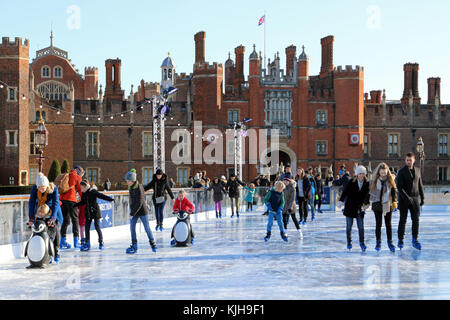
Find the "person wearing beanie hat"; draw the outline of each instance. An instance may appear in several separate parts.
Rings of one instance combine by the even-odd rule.
[[[173,204],[175,197],[170,187],[167,175],[160,169],[158,168],[153,176],[152,181],[145,186],[144,187],[144,191],[153,190],[152,198],[155,210],[156,222],[156,232],[158,229],[163,232],[163,227],[164,209],[166,202],[167,197],[166,192],[168,193],[172,200]]]
[[[129,204],[131,220],[130,219],[131,242],[130,247],[126,249],[126,254],[135,254],[138,249],[137,242],[136,229],[136,225],[139,219],[140,219],[148,236],[149,242],[152,248],[153,252],[156,252],[156,244],[152,233],[149,224],[148,216],[149,212],[145,197],[145,191],[143,186],[139,182],[136,177],[136,170],[132,169],[126,174],[125,179],[127,184],[129,188]]]
[[[44,219],[47,223],[50,237],[53,241],[55,249],[55,262],[59,262],[60,258],[58,249],[60,245],[60,240],[58,226],[59,223],[63,223],[63,219],[60,206],[58,188],[53,183],[49,183],[48,178],[43,173],[39,173],[36,179],[36,185],[33,186],[30,195],[28,205],[29,212],[28,213],[29,217],[28,226],[31,226],[38,218],[37,213],[39,208],[45,205],[49,207],[50,216]]]
[[[72,246],[66,241],[66,237],[67,229],[70,223],[72,223],[73,240],[74,242],[73,244],[74,248],[80,248],[79,237],[80,239],[79,218],[79,214],[78,209],[73,206],[78,202],[77,195],[78,194],[80,200],[82,196],[82,193],[80,183],[84,174],[84,169],[80,166],[76,166],[69,173],[65,172],[60,175],[68,175],[68,185],[69,189],[63,193],[61,191],[60,197],[62,212],[64,219],[61,228],[61,243],[60,245],[62,249],[68,249]],[[55,182],[64,180],[58,176]]]
[[[369,183],[366,177],[366,169],[362,166],[358,166],[355,171],[356,175],[352,180],[348,182],[341,195],[337,206],[341,208],[344,204],[344,214],[346,217],[347,249],[351,251],[352,245],[351,230],[352,232],[353,219],[357,219],[357,223],[359,234],[360,246],[363,252],[367,249],[364,240],[364,215],[370,204]]]

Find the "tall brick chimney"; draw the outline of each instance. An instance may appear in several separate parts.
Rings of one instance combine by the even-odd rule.
[[[427,104],[433,104],[433,106],[436,102],[436,95],[439,103],[440,103],[440,86],[441,78],[429,78],[427,79],[428,85],[428,99]]]
[[[408,63],[404,65],[404,90],[401,102],[404,106],[409,103],[409,99],[410,91],[412,91],[413,99],[413,104],[420,104],[420,98],[418,90],[418,77],[419,65],[416,63]]]
[[[205,42],[206,34],[203,30],[194,35],[195,45],[195,63],[204,63],[205,61]]]
[[[334,36],[331,35],[321,39],[322,51],[322,61],[321,66],[320,77],[322,77],[327,76],[329,71],[332,71],[334,67],[333,62],[333,48]]]
[[[285,51],[286,53],[286,75],[290,75],[290,72],[294,70],[294,66],[296,55],[296,46],[292,45],[288,47],[287,47]]]
[[[109,59],[105,61],[106,75],[105,100],[123,100],[124,92],[121,88],[121,61],[118,57],[117,59]]]
[[[239,85],[245,81],[244,74],[244,60],[245,46],[241,45],[235,48],[235,59],[236,63],[234,76],[234,80],[236,85]]]

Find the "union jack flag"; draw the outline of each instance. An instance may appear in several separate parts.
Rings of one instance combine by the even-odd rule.
[[[265,21],[265,15],[264,15],[259,19],[258,26],[262,25]]]

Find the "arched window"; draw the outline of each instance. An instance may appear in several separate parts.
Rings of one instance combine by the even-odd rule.
[[[48,66],[43,66],[41,69],[41,74],[42,78],[50,78],[50,67]]]
[[[68,87],[63,84],[59,82],[53,81],[49,81],[39,84],[36,90],[39,92],[40,96],[46,99],[47,99],[55,101],[62,101],[67,100],[67,96],[68,96],[70,92]]]
[[[57,66],[53,68],[55,69],[54,70],[53,74],[54,78],[62,78],[63,76],[63,71],[62,67],[58,66]]]

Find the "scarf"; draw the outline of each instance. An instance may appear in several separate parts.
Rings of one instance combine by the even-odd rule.
[[[391,200],[390,202],[391,190],[392,188],[390,184],[387,180],[387,178],[381,179],[383,178],[379,178],[376,185],[376,189],[370,191],[370,201],[373,202],[380,202],[380,198],[381,199],[382,209],[383,216],[384,216],[389,212],[391,211]]]
[[[38,206],[37,206],[38,208],[43,205],[46,204],[47,201],[48,187],[47,190],[45,193],[41,193],[38,189],[37,192],[38,202]]]

